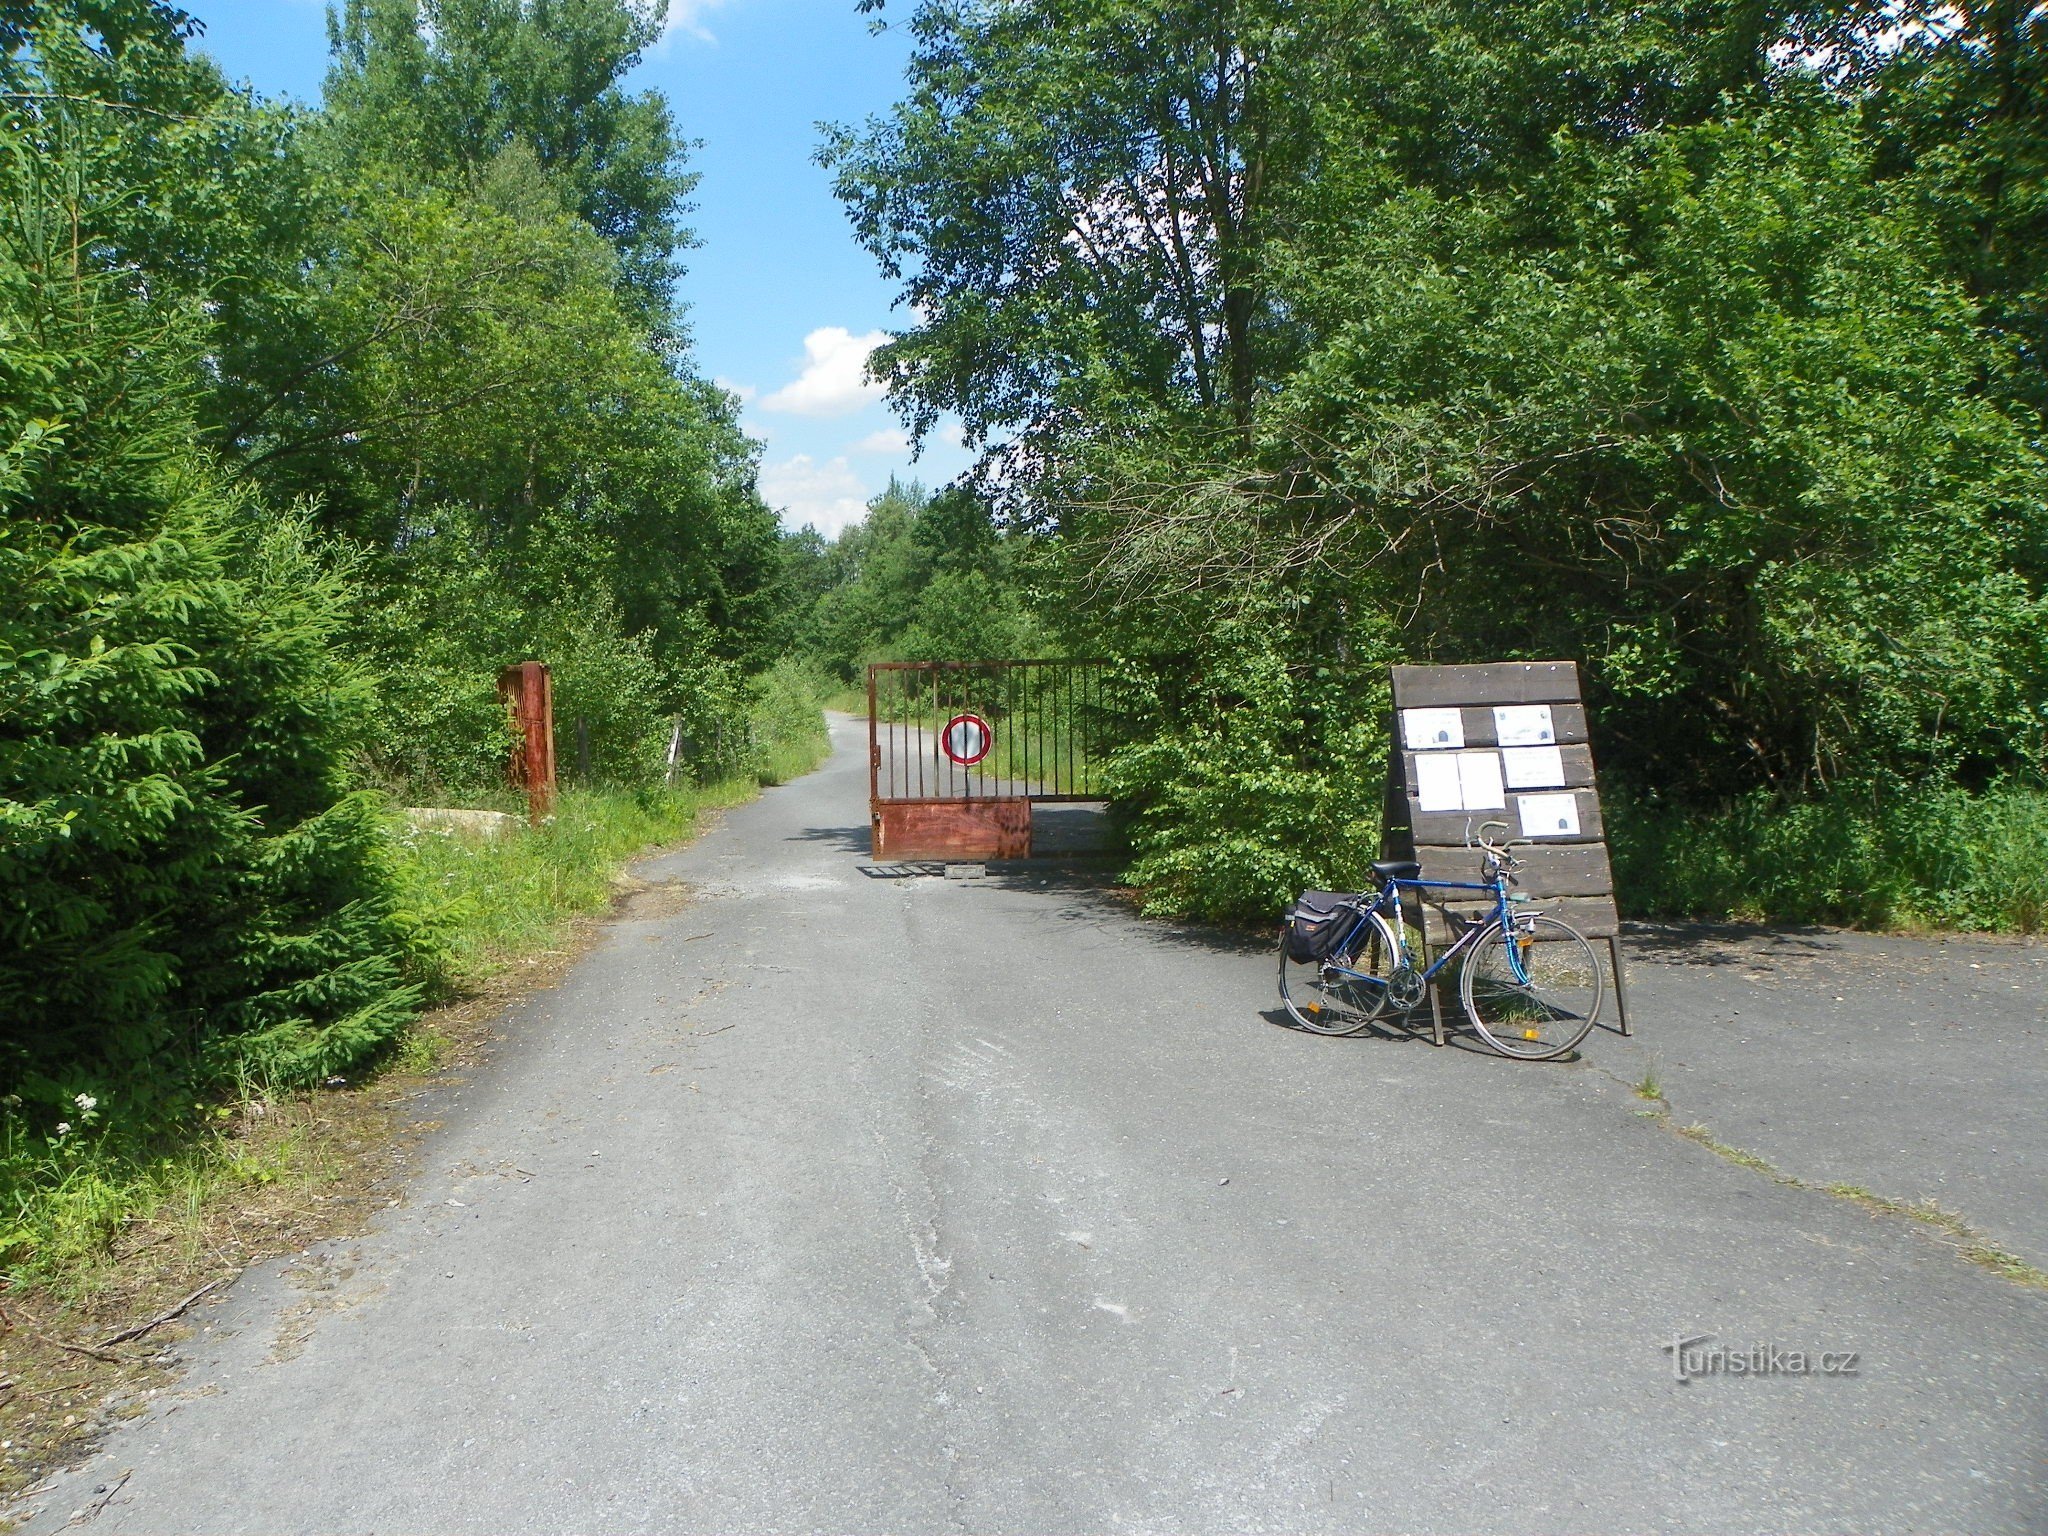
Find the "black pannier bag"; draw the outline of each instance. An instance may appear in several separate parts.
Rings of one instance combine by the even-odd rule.
[[[1363,894],[1310,891],[1303,893],[1287,913],[1283,942],[1289,959],[1303,964],[1326,958],[1351,934],[1368,899]]]

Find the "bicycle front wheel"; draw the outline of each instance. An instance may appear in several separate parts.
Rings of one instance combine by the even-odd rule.
[[[1477,940],[1463,965],[1460,993],[1465,1011],[1480,1036],[1501,1055],[1524,1060],[1553,1059],[1575,1048],[1596,1023],[1604,995],[1604,978],[1592,944],[1567,924],[1546,914],[1517,918],[1514,931],[1505,934],[1497,925]]]
[[[1297,961],[1289,955],[1283,934],[1279,960],[1279,992],[1286,1011],[1299,1027],[1321,1035],[1352,1035],[1367,1028],[1388,1009],[1385,977],[1399,962],[1399,951],[1385,919],[1375,912],[1357,936],[1350,955],[1323,960]],[[1363,972],[1363,978],[1344,972]]]

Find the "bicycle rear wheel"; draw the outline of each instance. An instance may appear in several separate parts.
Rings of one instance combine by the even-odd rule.
[[[1387,1011],[1386,975],[1399,963],[1399,952],[1390,928],[1382,916],[1374,912],[1356,938],[1353,954],[1323,960],[1297,961],[1289,956],[1283,933],[1279,959],[1279,992],[1287,1013],[1303,1030],[1335,1036],[1359,1033]],[[1342,974],[1335,968],[1364,973],[1364,978]]]
[[[1604,980],[1596,953],[1585,938],[1563,921],[1544,914],[1519,918],[1511,936],[1495,926],[1475,942],[1463,965],[1460,990],[1464,1009],[1479,1035],[1501,1055],[1524,1060],[1553,1059],[1573,1049],[1594,1027],[1604,996]],[[1510,943],[1520,949],[1521,975],[1509,953]]]

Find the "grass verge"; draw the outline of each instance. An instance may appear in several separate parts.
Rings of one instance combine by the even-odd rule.
[[[834,686],[824,697],[822,702],[825,709],[866,718],[869,706],[865,685]]]
[[[703,814],[741,803],[757,791],[753,780],[734,780],[700,789],[562,792],[552,822],[505,839],[484,840],[416,830],[404,834],[409,858],[425,905],[443,914],[448,968],[455,991],[470,991],[517,962],[548,954],[566,931],[565,920],[601,911],[613,900],[619,866],[643,848],[687,839]],[[793,753],[785,766],[793,777],[801,765]]]
[[[1948,930],[2038,933],[2048,928],[2048,792],[2030,785],[2006,784],[1978,794],[1943,785],[1844,788],[1791,804],[1760,793],[1716,809],[1667,806],[1614,789],[1603,797],[1621,904],[1629,916],[1828,923],[1868,929]]]

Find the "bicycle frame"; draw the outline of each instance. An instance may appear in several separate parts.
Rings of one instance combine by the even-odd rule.
[[[1376,901],[1363,911],[1358,922],[1335,952],[1344,953],[1375,916],[1391,908],[1394,932],[1401,945],[1400,963],[1406,967],[1410,959],[1402,916],[1400,896],[1401,889],[1487,892],[1493,897],[1494,910],[1490,921],[1474,922],[1419,975],[1427,985],[1479,937],[1497,926],[1504,934],[1512,933],[1512,903],[1517,899],[1508,892],[1505,874],[1500,874],[1490,884],[1390,878]],[[1353,980],[1386,987],[1388,981],[1334,962],[1327,962],[1330,971]],[[1517,980],[1522,986],[1531,983],[1521,955],[1521,944],[1504,945]]]

